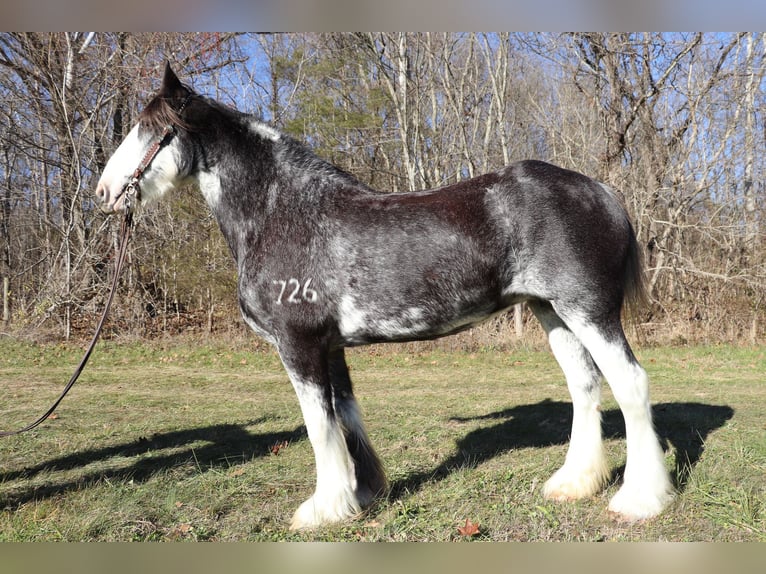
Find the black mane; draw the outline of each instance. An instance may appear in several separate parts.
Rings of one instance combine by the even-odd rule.
[[[183,129],[189,130],[190,126],[183,118],[178,111],[181,105],[178,101],[178,96],[169,96],[158,92],[150,101],[139,116],[139,122],[145,127],[155,132],[161,131],[165,126],[170,125],[176,126]],[[190,87],[183,83],[181,86],[188,96],[194,97],[198,97]]]

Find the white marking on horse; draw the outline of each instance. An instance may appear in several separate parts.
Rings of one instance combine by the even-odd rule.
[[[367,325],[367,315],[365,311],[357,307],[353,296],[349,295],[343,295],[340,302],[339,309],[339,328],[341,333],[344,337],[353,338],[364,331]]]
[[[251,129],[260,136],[275,142],[281,139],[281,134],[275,129],[268,125],[256,120],[251,120],[250,125]]]
[[[115,199],[135,168],[138,162],[136,158],[140,158],[144,151],[143,146],[138,137],[138,126],[136,125],[130,131],[109,159],[99,179],[96,192],[105,204],[105,208],[114,209],[118,207]]]
[[[392,317],[374,320],[375,333],[387,337],[397,338],[415,335],[429,329],[429,324],[423,320],[424,314],[422,309],[415,307],[405,309]]]
[[[601,374],[593,363],[588,352],[550,307],[534,303],[529,306],[540,321],[547,334],[553,354],[564,372],[573,403],[573,420],[569,446],[564,464],[544,485],[543,492],[546,497],[557,500],[572,500],[591,496],[600,490],[608,480],[609,472],[602,442],[600,405],[601,387]]]
[[[136,159],[142,157],[148,147],[148,143],[139,137],[139,125],[136,124],[108,161],[99,180],[96,193],[103,198],[107,208],[114,210],[118,209],[123,205],[124,197],[116,199],[125,183],[129,180],[138,163]],[[141,202],[151,202],[160,198],[169,191],[181,185],[183,179],[179,177],[178,157],[174,139],[170,143],[162,147],[156,155],[140,180]]]
[[[411,307],[398,311],[385,311],[374,309],[365,309],[358,307],[354,298],[350,295],[344,295],[339,306],[339,327],[342,335],[351,339],[365,339],[365,337],[402,339],[425,332],[431,326],[424,320],[425,314],[424,309],[417,307]]]
[[[222,191],[220,178],[216,170],[212,170],[207,172],[200,172],[198,179],[199,187],[206,201],[211,209],[215,209],[220,202]]]

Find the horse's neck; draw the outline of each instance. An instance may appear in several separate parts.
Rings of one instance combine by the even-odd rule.
[[[352,193],[363,193],[372,191],[346,173],[319,158],[295,142],[281,141],[258,141],[251,147],[227,141],[227,157],[197,175],[199,186],[219,225],[235,257],[238,261],[257,243],[270,218],[278,217],[283,224],[292,214],[305,220],[305,213],[321,210],[323,203],[341,190]],[[223,157],[219,150],[205,150],[207,157]],[[274,137],[269,131],[267,140]],[[266,137],[258,131],[257,136]]]
[[[277,214],[283,218],[294,212],[301,211],[300,204],[308,199],[301,196],[295,184],[296,177],[285,165],[277,166],[275,146],[267,146],[256,153],[240,148],[224,160],[197,173],[197,183],[214,216],[235,258],[238,262],[257,244],[269,219]]]

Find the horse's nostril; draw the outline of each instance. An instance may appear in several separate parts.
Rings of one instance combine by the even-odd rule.
[[[96,197],[101,200],[103,201],[105,198],[105,190],[103,184],[99,183],[95,192]]]

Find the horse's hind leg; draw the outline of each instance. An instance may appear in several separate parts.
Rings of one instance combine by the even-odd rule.
[[[279,350],[283,362],[298,397],[316,462],[316,488],[314,494],[297,509],[292,518],[291,529],[309,528],[350,518],[361,513],[361,506],[356,495],[357,490],[353,459],[349,452],[341,423],[333,405],[333,394],[330,378],[327,352],[305,341],[301,345],[294,342],[281,344]]]
[[[569,327],[588,350],[609,384],[625,420],[627,447],[627,456],[623,485],[610,501],[609,509],[627,519],[634,520],[656,516],[672,500],[673,490],[664,461],[664,455],[652,423],[648,376],[636,359],[625,337],[618,313],[595,320],[586,320],[575,314],[563,317]]]
[[[569,500],[587,497],[596,493],[604,486],[609,476],[602,440],[600,408],[601,374],[588,352],[547,302],[529,302],[531,309],[540,322],[547,334],[552,351],[564,373],[573,404],[573,420],[570,442],[564,465],[544,484],[543,493],[548,499]]]
[[[329,365],[335,412],[339,420],[354,467],[356,482],[356,496],[359,503],[362,507],[368,506],[375,498],[385,493],[387,487],[387,483],[382,465],[371,444],[363,424],[359,407],[353,393],[352,384],[342,348],[330,354]]]

